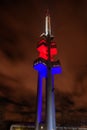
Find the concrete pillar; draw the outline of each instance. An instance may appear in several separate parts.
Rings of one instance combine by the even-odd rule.
[[[36,119],[36,125],[35,130],[39,130],[39,123],[40,125],[42,114],[41,116],[42,112],[42,78],[43,78],[39,72],[38,73],[38,79],[37,92],[37,106]]]
[[[56,130],[55,114],[55,109],[54,96],[54,92],[53,88],[54,90],[53,85],[53,81],[52,77],[53,79],[51,72],[51,68],[48,68],[48,71],[46,81],[46,101],[47,99],[46,108],[46,122],[47,130]]]

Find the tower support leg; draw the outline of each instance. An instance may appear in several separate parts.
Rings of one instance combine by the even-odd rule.
[[[56,130],[56,117],[55,112],[56,114],[55,105],[55,95],[54,91],[55,93],[54,89],[55,91],[54,86],[54,75],[52,75],[52,105],[53,103],[52,108],[53,106],[52,111],[52,115],[53,119],[52,117],[53,121],[52,120],[53,124],[53,130]]]
[[[38,71],[38,80],[37,93],[37,108],[36,119],[36,123],[35,130],[39,130],[39,125],[41,121],[41,115],[42,117],[41,113],[42,115],[42,77],[40,73]]]
[[[56,126],[55,115],[55,109],[54,96],[54,88],[53,84],[54,80],[53,82],[53,77],[51,73],[51,68],[48,68],[48,72],[46,80],[46,101],[47,99],[46,108],[46,120],[47,118],[46,123],[47,130],[56,130]]]

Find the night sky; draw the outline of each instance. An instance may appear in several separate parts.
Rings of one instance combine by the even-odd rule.
[[[36,50],[37,43],[40,39],[40,34],[44,32],[44,23],[46,10],[49,8],[51,17],[52,27],[52,32],[55,37],[56,44],[59,52],[57,56],[60,60],[62,68],[62,74],[55,76],[55,91],[56,109],[56,113],[57,121],[62,113],[67,118],[67,114],[75,118],[80,116],[80,119],[87,117],[87,1],[85,0],[0,0],[0,120],[26,121],[35,121],[36,102],[37,80],[37,72],[33,68],[33,61],[37,58],[38,54]],[[45,101],[43,99],[43,104]]]

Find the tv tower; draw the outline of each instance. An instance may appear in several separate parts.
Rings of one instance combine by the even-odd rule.
[[[58,53],[57,49],[56,44],[53,40],[54,38],[52,34],[51,33],[51,21],[49,12],[48,10],[45,18],[45,33],[41,34],[42,39],[39,42],[37,46],[37,50],[39,53],[39,57],[35,60],[33,65],[34,69],[38,71],[38,77],[37,94],[37,108],[36,119],[36,123],[35,130],[39,130],[40,126],[40,124],[42,121],[42,96],[43,78],[45,78],[46,84],[46,115],[45,113],[46,117],[45,126],[46,126],[46,130],[56,130],[56,123],[55,110],[55,106],[54,89],[54,75],[56,74],[60,74],[62,70],[59,60],[55,60],[54,57],[54,56],[57,55],[57,51]]]

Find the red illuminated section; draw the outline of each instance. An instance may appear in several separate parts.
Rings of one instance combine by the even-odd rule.
[[[48,60],[48,45],[46,41],[45,40],[41,40],[38,45],[37,50],[39,53],[39,57],[44,59],[47,60]],[[56,43],[55,42],[51,42],[50,51],[50,60],[53,61],[54,61],[54,56],[57,55],[58,51],[57,53]]]

